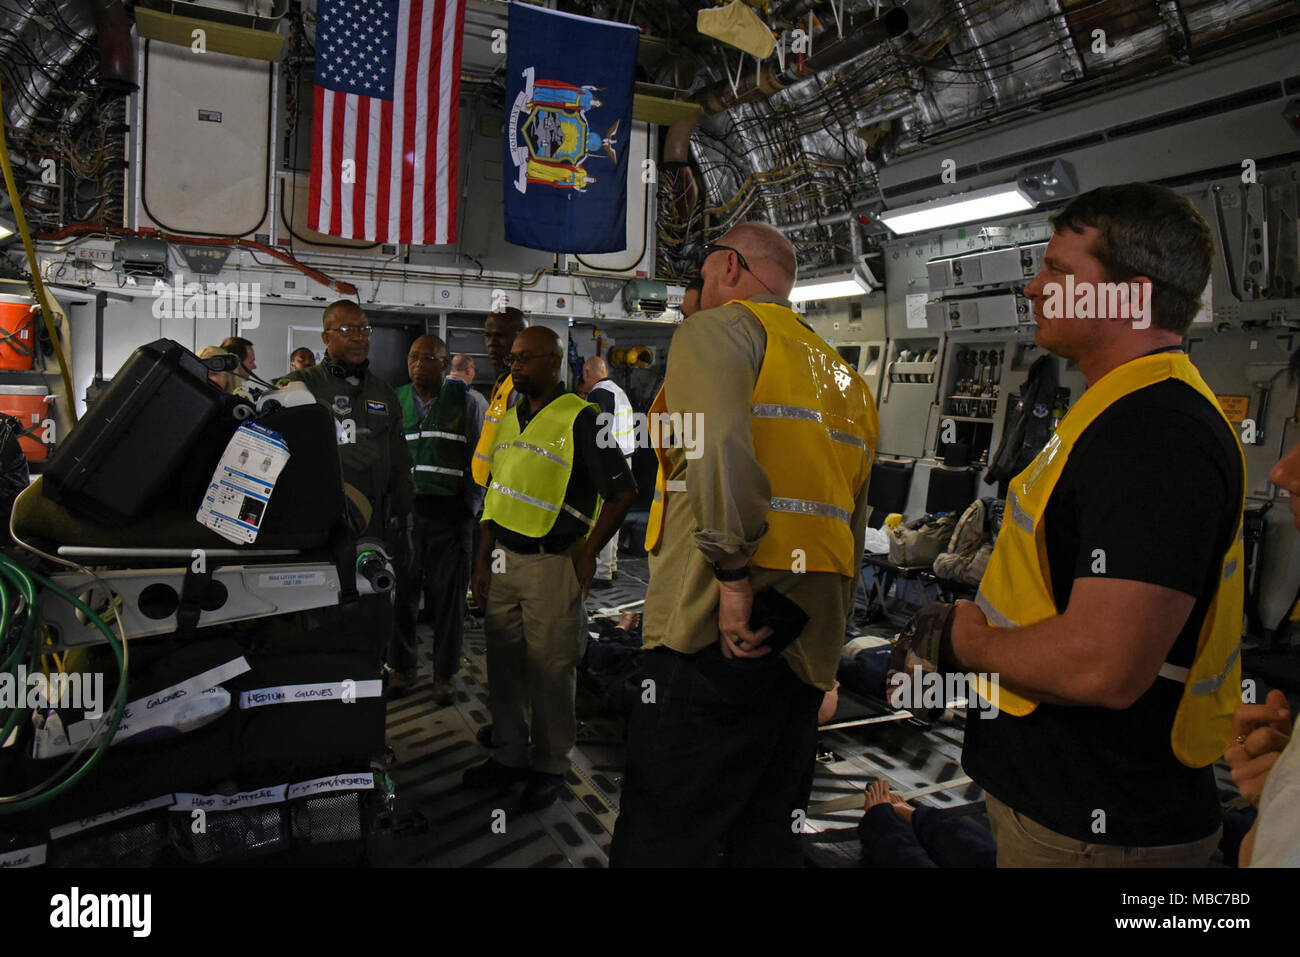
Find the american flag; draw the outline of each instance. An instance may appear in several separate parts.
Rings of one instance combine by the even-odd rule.
[[[466,0],[320,0],[318,7],[309,226],[318,232],[345,238],[391,243],[442,244],[456,241],[458,122],[460,69]]]

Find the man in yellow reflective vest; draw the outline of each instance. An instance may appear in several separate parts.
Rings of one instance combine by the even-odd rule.
[[[672,424],[673,447],[654,436],[660,468],[647,538],[651,576],[644,609],[642,664],[628,725],[627,769],[611,853],[612,866],[799,866],[802,862],[801,824],[812,783],[819,705],[832,687],[849,617],[868,513],[866,489],[878,433],[875,404],[864,381],[788,305],[797,267],[791,243],[769,226],[746,223],[704,250],[701,310],[682,323],[673,340],[663,389],[652,407]]]
[[[472,466],[473,478],[478,484],[486,487],[491,452],[497,427],[504,414],[517,400],[518,396],[514,389],[507,359],[514,339],[525,326],[525,320],[521,311],[513,307],[506,307],[489,315],[485,323],[485,338],[486,348],[494,367],[495,381],[492,397],[485,415],[482,433],[474,454]]]
[[[1210,228],[1187,199],[1163,187],[1137,183],[1092,190],[1056,215],[1042,270],[1024,290],[1035,306],[1036,344],[1076,363],[1088,384],[1039,456],[1011,482],[1003,524],[976,601],[956,605],[947,670],[1001,676],[998,685],[981,684],[981,696],[998,707],[992,720],[967,720],[963,760],[967,773],[984,788],[1000,866],[1206,866],[1220,839],[1220,812],[1212,766],[1230,742],[1232,711],[1241,699],[1239,652],[1244,572],[1240,540],[1246,465],[1236,435],[1182,345],[1210,273],[1213,251]]]
[[[526,779],[521,809],[531,811],[546,807],[559,796],[576,732],[574,701],[578,652],[586,620],[583,605],[601,547],[616,533],[635,498],[635,484],[618,447],[599,444],[595,408],[568,392],[558,378],[564,359],[560,338],[552,331],[541,326],[525,329],[514,340],[509,359],[514,387],[522,399],[501,416],[492,445],[478,552],[471,582],[476,603],[486,609],[484,624],[495,757],[464,773],[466,787],[498,787]]]

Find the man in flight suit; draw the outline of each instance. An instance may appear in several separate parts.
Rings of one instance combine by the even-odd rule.
[[[402,564],[402,554],[409,556],[413,498],[412,461],[402,427],[402,411],[395,391],[370,371],[368,357],[372,329],[360,305],[349,300],[337,300],[324,310],[322,338],[326,348],[326,359],[322,364],[290,373],[281,382],[303,381],[318,402],[330,410],[334,417],[344,482],[356,488],[369,502],[372,510],[367,524],[358,537],[380,539],[387,543],[397,563]]]

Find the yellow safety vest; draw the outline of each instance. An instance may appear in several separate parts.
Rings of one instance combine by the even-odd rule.
[[[1063,418],[1055,434],[1029,466],[1012,480],[996,544],[975,600],[993,627],[1026,627],[1060,614],[1055,604],[1047,558],[1044,518],[1049,499],[1076,441],[1100,414],[1122,397],[1170,378],[1185,382],[1212,403],[1222,417],[1217,400],[1186,354],[1163,353],[1135,359],[1109,372],[1084,393]],[[1165,662],[1159,676],[1185,684],[1171,733],[1171,748],[1182,764],[1202,768],[1221,757],[1231,736],[1232,713],[1240,701],[1240,643],[1243,608],[1243,551],[1241,530],[1244,495],[1237,512],[1235,536],[1222,561],[1218,588],[1202,624],[1192,667],[1184,668]],[[1032,712],[1038,702],[1002,687],[992,688],[982,678],[976,687],[982,698],[1018,718]],[[1246,460],[1241,460],[1244,491]]]
[[[751,421],[756,459],[770,478],[771,499],[766,518],[769,526],[750,562],[769,569],[833,572],[853,578],[858,560],[851,522],[857,494],[868,480],[879,431],[875,404],[866,383],[821,337],[804,325],[793,311],[781,305],[740,301],[761,322],[766,334],[766,348],[751,400]],[[656,447],[659,466],[647,531],[647,550],[656,550],[661,540],[666,494],[685,491],[686,482],[666,480],[666,451]],[[651,406],[651,413],[667,411],[662,388]]]
[[[502,418],[509,409],[509,402],[513,389],[512,376],[508,374],[497,385],[485,416],[479,441],[476,447],[471,464],[471,473],[476,483],[486,488],[491,470],[490,463],[491,455],[496,433]]]
[[[571,393],[564,393],[543,407],[520,432],[517,406],[506,413],[500,423],[490,461],[490,482],[484,503],[483,518],[523,536],[540,539],[551,531],[562,509],[585,522],[585,530],[588,534],[595,520],[564,502],[573,465],[574,453],[573,424],[579,413],[590,404]]]

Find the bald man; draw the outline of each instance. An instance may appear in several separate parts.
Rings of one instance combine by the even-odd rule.
[[[696,277],[689,282],[685,288],[681,310],[683,318],[688,318],[700,309],[700,300],[704,280],[700,277]]]
[[[632,465],[631,456],[635,449],[635,429],[632,406],[624,390],[609,378],[607,363],[599,355],[584,360],[582,378],[586,399],[599,407],[598,420],[601,428],[597,438],[601,443],[616,445],[627,461],[630,470]],[[591,587],[598,589],[609,587],[617,573],[618,534],[615,534],[600,553]]]
[[[453,356],[447,378],[463,382],[467,388],[467,395],[471,403],[476,406],[478,415],[481,421],[487,410],[487,401],[483,394],[473,387],[473,383],[476,376],[476,365],[473,357],[467,354],[458,354]]]
[[[596,408],[567,392],[559,378],[564,359],[560,338],[550,329],[532,326],[514,338],[509,360],[514,387],[522,399],[503,415],[493,443],[478,551],[472,581],[476,603],[485,609],[489,695],[496,757],[465,772],[464,785],[473,788],[498,787],[526,779],[521,808],[528,811],[543,809],[559,796],[576,732],[574,702],[578,648],[586,620],[582,605],[602,546],[616,533],[635,497],[635,483],[618,448],[599,445]]]
[[[395,696],[407,690],[417,679],[419,645],[416,628],[420,599],[424,599],[424,618],[432,624],[434,636],[434,702],[442,708],[455,701],[452,680],[459,669],[462,648],[466,590],[469,582],[473,526],[483,491],[470,474],[471,455],[482,430],[482,411],[469,400],[466,383],[443,375],[448,365],[447,347],[440,337],[428,335],[417,338],[408,349],[409,383],[396,389],[403,416],[403,430],[413,462],[414,522],[413,559],[399,580],[395,645],[391,661],[395,672],[389,691]]]
[[[833,687],[867,521],[866,487],[878,431],[874,402],[865,383],[789,306],[796,268],[792,244],[770,226],[747,223],[705,248],[701,310],[681,323],[672,342],[664,385],[651,408],[682,426],[674,447],[656,448],[660,466],[647,537],[651,577],[644,608],[642,666],[635,685],[656,691],[636,698],[628,722],[627,768],[610,858],[614,866],[801,866],[803,845],[796,824],[806,808],[813,775],[819,705]],[[793,618],[777,635],[765,625]]]

